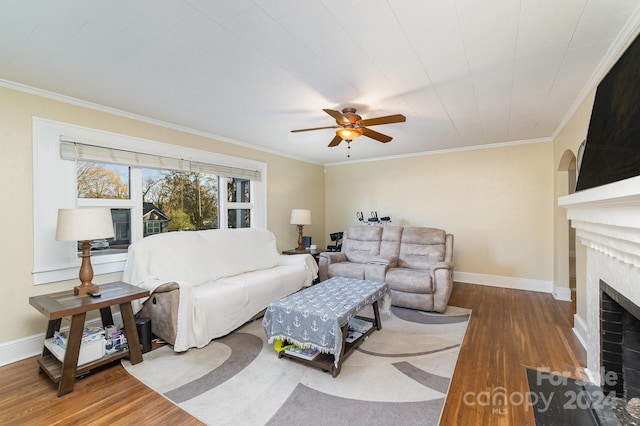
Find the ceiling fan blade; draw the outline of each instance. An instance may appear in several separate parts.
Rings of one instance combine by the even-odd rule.
[[[342,123],[347,124],[351,122],[340,112],[335,110],[327,109],[323,109],[324,113],[325,112],[334,118],[338,123]]]
[[[404,122],[406,121],[406,117],[401,114],[392,115],[375,118],[360,120],[360,124],[364,126],[368,126]]]
[[[341,126],[334,125],[332,126],[326,126],[313,128],[309,128],[301,129],[291,130],[292,133],[300,132],[311,131],[326,129],[331,129],[340,127]]]
[[[329,147],[334,147],[338,145],[342,142],[342,138],[341,137],[336,135],[333,139],[328,146]]]
[[[361,130],[363,135],[368,137],[379,141],[385,143],[391,141],[393,138],[389,136],[383,134],[364,127],[359,129]]]

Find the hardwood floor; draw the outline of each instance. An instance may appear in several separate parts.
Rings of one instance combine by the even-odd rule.
[[[525,368],[553,371],[576,378],[580,368],[586,366],[586,353],[572,332],[572,312],[571,302],[556,301],[551,294],[456,283],[450,301],[451,305],[469,308],[473,310],[465,338],[463,342],[441,420],[441,425],[535,425],[532,411],[525,396],[529,390]]]
[[[473,311],[451,384],[441,421],[442,425],[534,425],[532,409],[518,398],[528,391],[526,367],[573,374],[586,360],[584,351],[571,331],[571,303],[557,301],[549,294],[456,283],[450,301],[452,305],[469,308]],[[73,393],[57,398],[54,384],[44,375],[39,374],[35,357],[0,368],[0,425],[107,424],[111,425],[134,424],[200,425],[198,421],[127,374],[118,363],[93,372],[77,381]],[[494,404],[486,403],[486,395],[494,397]]]

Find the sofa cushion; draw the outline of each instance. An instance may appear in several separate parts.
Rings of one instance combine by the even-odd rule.
[[[380,254],[380,243],[382,231],[382,227],[372,226],[360,226],[358,227],[353,227],[348,230],[343,243],[342,252],[346,254],[348,262],[363,263],[367,263],[371,257]]]
[[[432,278],[429,270],[412,269],[404,268],[390,268],[387,272],[385,280],[391,290],[413,293],[424,294],[432,294]]]
[[[401,239],[403,231],[403,227],[397,226],[384,226],[382,233],[380,249],[380,256],[388,258],[396,258],[399,256]]]
[[[445,254],[445,248],[446,232],[440,229],[419,227],[405,227],[402,233],[400,248],[400,252],[398,258],[398,267],[418,269],[428,269],[434,264],[444,260]]]

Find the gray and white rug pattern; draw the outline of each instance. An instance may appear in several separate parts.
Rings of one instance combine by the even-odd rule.
[[[279,359],[272,346],[268,344],[260,321],[251,322],[225,337],[217,339],[204,348],[176,353],[166,346],[145,354],[143,363],[132,365],[126,360],[123,364],[129,373],[203,422],[210,425],[263,425],[280,423],[318,425],[437,425],[461,344],[465,333],[470,311],[462,308],[450,307],[441,315],[393,307],[391,315],[382,315],[382,330],[374,332],[344,363],[340,374],[334,379],[330,373],[286,359]]]

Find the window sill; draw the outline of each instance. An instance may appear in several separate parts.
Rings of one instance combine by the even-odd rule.
[[[80,262],[72,266],[63,266],[47,269],[33,271],[34,285],[38,285],[67,280],[78,279],[79,274]],[[109,256],[108,260],[102,256],[92,256],[92,264],[94,276],[123,271],[126,263],[126,253]]]

